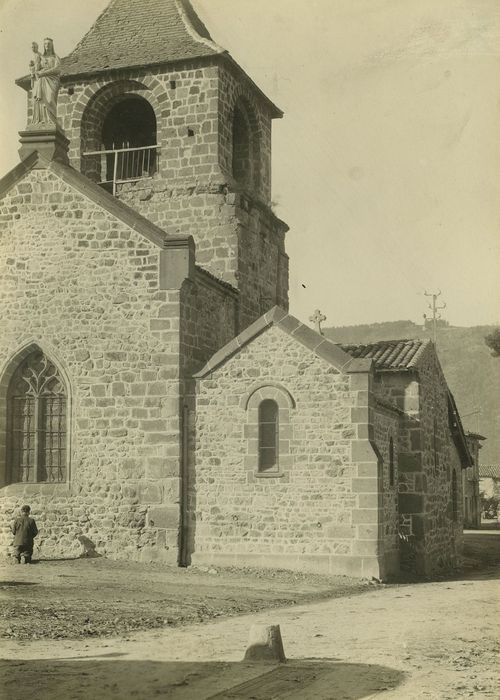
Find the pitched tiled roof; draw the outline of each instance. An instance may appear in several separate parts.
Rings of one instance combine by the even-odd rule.
[[[376,369],[381,370],[410,370],[416,366],[420,357],[430,342],[429,340],[420,340],[405,340],[383,341],[367,344],[341,344],[340,347],[354,358],[365,358],[374,360]]]
[[[210,35],[188,0],[112,0],[108,6],[72,52],[62,60],[62,75],[67,76],[138,66],[157,64],[221,54],[225,51],[212,41]]]
[[[483,478],[495,478],[500,479],[500,464],[495,465],[479,465],[479,476]]]

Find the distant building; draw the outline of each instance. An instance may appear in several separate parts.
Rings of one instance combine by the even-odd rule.
[[[478,528],[481,524],[481,513],[479,477],[479,452],[482,446],[481,442],[487,438],[477,433],[469,431],[466,434],[466,441],[473,461],[473,465],[462,471],[463,487],[464,527],[467,528]]]
[[[2,273],[0,359],[0,504],[4,515],[0,541],[9,546],[8,519],[24,502],[30,502],[40,527],[39,554],[50,556],[78,555],[83,541],[105,556],[143,561],[277,567],[384,579],[408,567],[423,576],[445,571],[459,564],[462,538],[462,469],[472,466],[463,427],[431,341],[391,341],[361,345],[336,345],[288,314],[288,259],[285,250],[286,225],[274,215],[271,205],[271,123],[283,115],[222,47],[215,44],[187,0],[114,0],[70,55],[63,59],[58,108],[59,128],[31,124],[21,135],[21,163],[0,181],[0,264]],[[28,75],[17,82],[31,95],[32,81]]]
[[[495,465],[479,465],[479,484],[480,492],[484,493],[485,497],[490,498],[494,497],[500,499],[500,464]]]

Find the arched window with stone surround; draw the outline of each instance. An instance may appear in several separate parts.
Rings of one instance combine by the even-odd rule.
[[[111,107],[104,120],[102,132],[102,146],[108,153],[106,166],[106,182],[112,182],[114,177],[119,181],[132,180],[151,175],[156,171],[156,150],[150,147],[157,146],[157,128],[155,114],[150,104],[141,96],[126,95]]]
[[[275,400],[271,399],[264,399],[259,406],[259,457],[258,468],[260,472],[279,468],[279,407]]]
[[[40,349],[35,349],[22,360],[12,376],[7,390],[7,481],[11,483],[52,483],[65,482],[67,478],[67,394],[64,382],[57,368]]]
[[[92,97],[87,104],[81,119],[81,172],[91,179],[100,183],[106,189],[115,195],[123,184],[140,180],[145,177],[151,177],[158,169],[158,140],[157,129],[159,112],[150,88],[136,81],[122,80],[106,86]]]
[[[279,477],[287,479],[289,470],[293,463],[293,459],[290,448],[293,434],[291,416],[291,412],[295,407],[295,401],[286,388],[278,384],[267,383],[253,386],[241,399],[241,407],[247,412],[247,421],[244,429],[244,433],[247,440],[247,453],[245,459],[245,466],[249,473],[249,480],[260,477]]]

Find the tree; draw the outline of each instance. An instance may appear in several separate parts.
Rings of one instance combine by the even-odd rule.
[[[485,337],[485,342],[488,347],[492,350],[492,356],[496,357],[500,357],[500,328],[496,328],[493,332]]]

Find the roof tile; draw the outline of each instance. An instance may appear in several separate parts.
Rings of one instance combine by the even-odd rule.
[[[479,476],[482,478],[493,478],[500,479],[500,464],[495,465],[479,465]]]
[[[62,75],[67,76],[176,61],[197,58],[224,53],[223,49],[213,42],[207,30],[188,0],[111,0],[110,4],[101,14],[88,32],[69,55],[62,59]]]
[[[367,344],[356,345],[352,344],[340,344],[339,346],[347,353],[355,358],[365,358],[374,360],[376,370],[408,370],[416,366],[420,356],[429,343],[429,340],[420,340],[405,340],[383,341]]]

